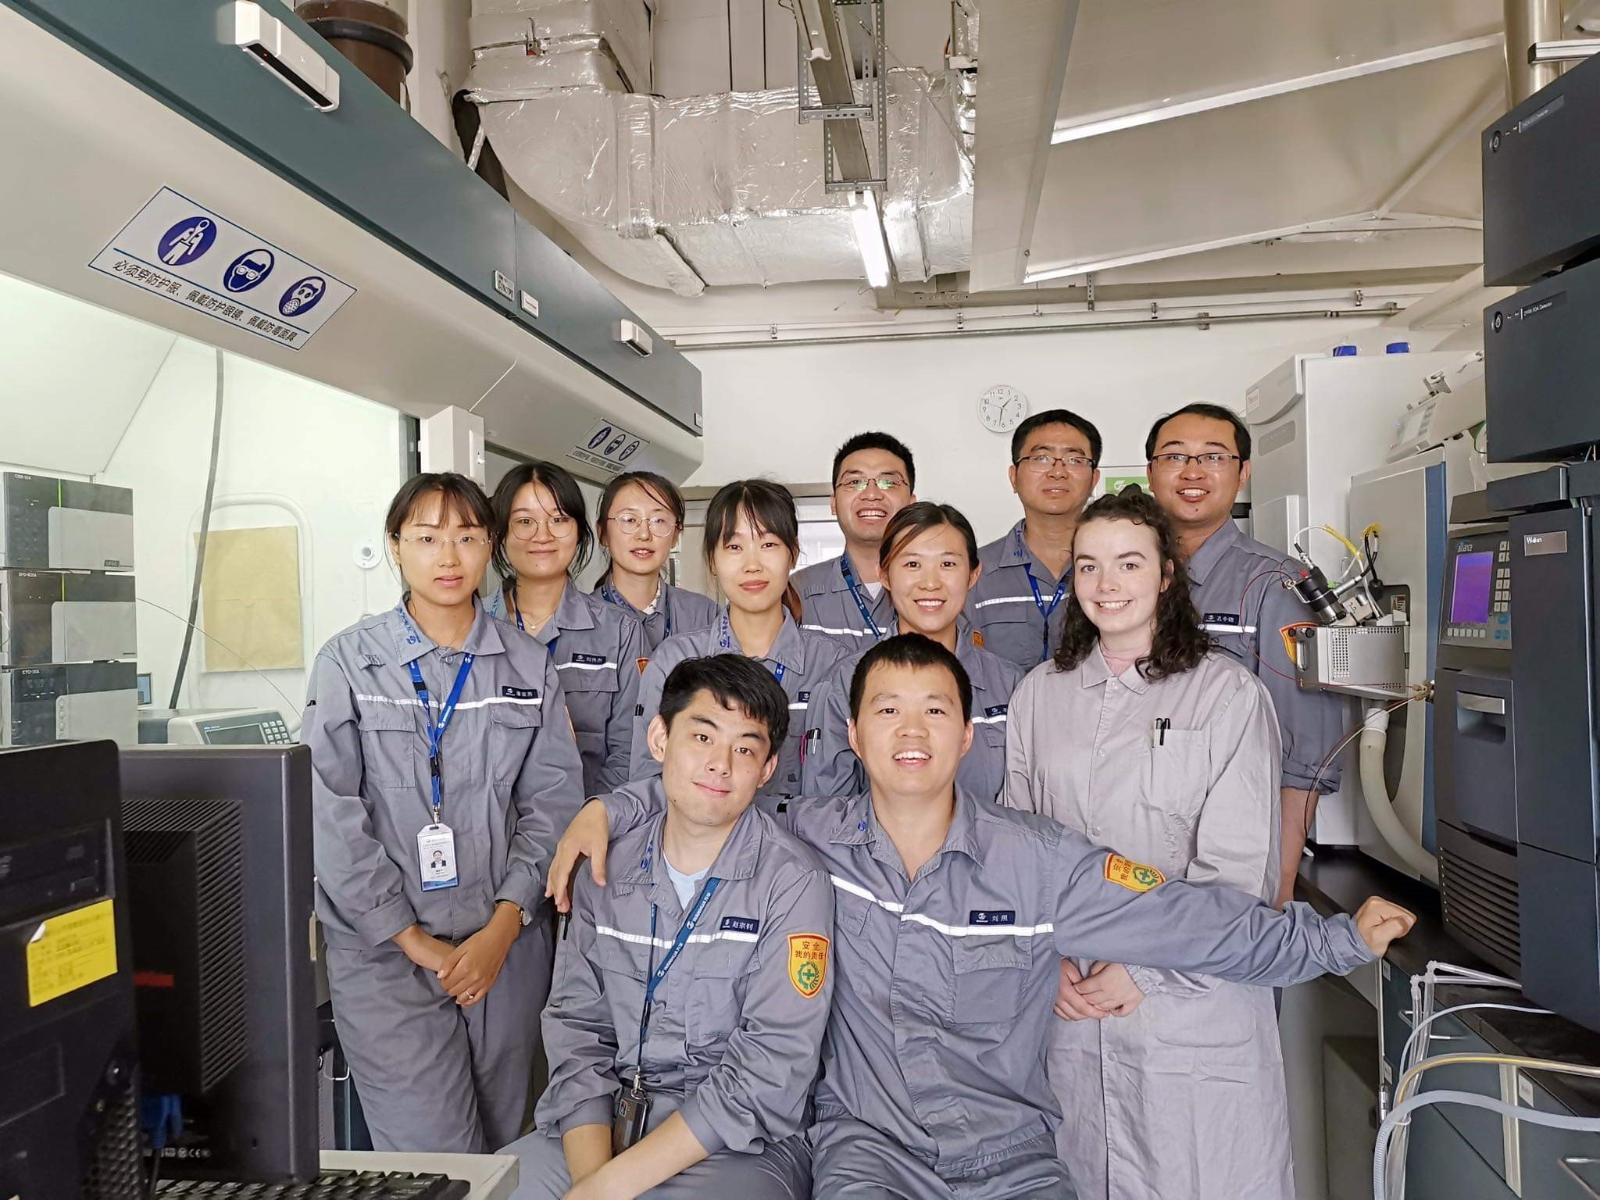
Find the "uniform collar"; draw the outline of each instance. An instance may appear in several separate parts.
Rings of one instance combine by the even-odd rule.
[[[999,566],[1033,565],[1035,560],[1026,543],[1024,535],[1025,518],[1016,523],[1005,537],[1003,554]]]
[[[1109,667],[1097,642],[1079,666],[1080,678],[1080,686],[1086,689],[1106,683],[1113,678]],[[1151,682],[1135,668],[1118,678],[1118,682],[1138,694],[1145,694],[1149,689]]]
[[[668,608],[670,588],[663,577],[658,575],[658,589],[651,606],[646,609],[639,609],[614,586],[612,568],[608,567],[595,586],[595,593],[608,602],[622,608],[630,615],[640,618],[666,612]],[[615,599],[611,600],[605,596],[607,589]]]
[[[388,625],[395,638],[401,666],[413,662],[439,647],[416,624],[406,611],[404,597],[388,615]],[[503,652],[504,646],[494,620],[474,597],[475,616],[461,651],[478,656]]]
[[[757,805],[753,801],[736,823],[721,850],[706,874],[727,881],[750,879],[754,876],[763,840],[762,824],[756,813]],[[671,882],[666,870],[661,844],[667,807],[662,780],[658,777],[639,785],[657,810],[650,827],[646,855],[630,863],[625,871],[614,873],[618,884],[663,886],[671,891]]]
[[[873,806],[870,793],[862,793],[850,798],[846,805],[843,817],[829,841],[834,844],[870,846],[875,859],[898,864],[899,860],[887,835],[883,834]],[[965,854],[981,867],[983,861],[977,827],[975,801],[958,785],[955,789],[955,806],[951,825],[944,843],[936,857],[948,852],[959,852]]]
[[[575,582],[569,578],[557,608],[552,622],[557,630],[585,630],[595,628],[596,622],[588,599],[578,588]]]
[[[782,626],[771,648],[762,660],[780,663],[787,672],[802,673],[804,666],[804,643],[798,626],[786,607],[782,614]],[[720,631],[725,620],[728,624],[728,632],[732,650],[741,654],[745,653],[732,627],[728,608],[725,604],[720,611],[719,619],[711,627],[714,638],[720,637]]]
[[[1242,539],[1242,535],[1236,524],[1230,517],[1221,527],[1208,537],[1204,543],[1191,555],[1186,565],[1188,574],[1193,584],[1202,585],[1206,582],[1207,577],[1228,550]]]

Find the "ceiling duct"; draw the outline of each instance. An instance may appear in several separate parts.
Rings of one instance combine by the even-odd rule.
[[[482,110],[483,129],[512,182],[570,230],[603,264],[636,281],[693,296],[708,286],[757,285],[860,278],[862,271],[846,195],[825,190],[822,123],[799,123],[795,88],[666,99],[629,91],[626,84],[648,68],[648,23],[643,4],[477,0],[472,25],[475,65],[468,89]],[[972,72],[900,68],[888,72],[888,167],[882,217],[897,278],[914,282],[966,268],[972,239]]]

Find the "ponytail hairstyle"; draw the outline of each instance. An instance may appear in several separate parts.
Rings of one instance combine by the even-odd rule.
[[[1212,644],[1203,630],[1191,596],[1189,579],[1170,521],[1151,496],[1134,483],[1117,494],[1101,496],[1084,510],[1076,526],[1079,532],[1092,521],[1126,521],[1150,528],[1155,535],[1161,565],[1168,584],[1157,599],[1155,629],[1150,653],[1134,665],[1144,679],[1158,680],[1197,668]],[[1061,642],[1053,661],[1059,669],[1066,670],[1079,666],[1098,643],[1099,633],[1079,604],[1074,589],[1069,592]]]
[[[704,558],[708,568],[712,568],[715,551],[736,533],[740,525],[746,521],[758,532],[776,537],[789,551],[791,556],[791,572],[800,555],[799,524],[793,496],[784,486],[761,478],[732,481],[717,491],[708,505],[704,530]],[[802,607],[798,592],[790,581],[786,586],[782,602],[796,622],[801,621]]]

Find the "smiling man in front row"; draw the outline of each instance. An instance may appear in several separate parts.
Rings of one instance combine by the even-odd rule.
[[[732,654],[686,660],[670,672],[647,739],[663,775],[630,786],[655,815],[613,843],[618,868],[608,889],[579,881],[543,1021],[544,1046],[553,1074],[536,1112],[539,1129],[507,1149],[521,1157],[521,1198],[595,1198],[736,1196],[743,1200],[803,1200],[810,1196],[810,1158],[802,1132],[834,987],[829,964],[834,900],[828,876],[815,855],[751,802],[776,765],[788,722],[788,698],[760,662]]]
[[[1283,986],[1369,962],[1411,926],[1411,914],[1378,899],[1369,900],[1354,917],[1321,918],[1301,904],[1281,913],[1230,887],[1169,881],[1051,821],[977,799],[953,787],[959,761],[971,740],[970,685],[956,656],[928,639],[910,633],[886,639],[864,655],[851,684],[851,740],[871,782],[869,795],[793,802],[781,817],[825,861],[836,895],[834,962],[837,983],[810,1139],[814,1196],[910,1200],[953,1195],[969,1200],[1073,1195],[1053,1140],[1059,1120],[1044,1064],[1061,957],[1085,957],[1207,974],[1238,982]],[[603,883],[608,818],[620,830],[657,821],[659,802],[635,785],[585,807],[559,845],[548,878],[560,907],[577,857],[590,854],[595,878]],[[612,889],[627,878],[614,870]]]

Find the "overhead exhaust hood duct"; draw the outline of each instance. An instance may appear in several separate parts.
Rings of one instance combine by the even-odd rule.
[[[758,285],[861,278],[863,269],[850,218],[848,193],[828,193],[824,187],[822,124],[797,122],[794,88],[668,99],[622,91],[618,71],[605,81],[605,63],[626,59],[598,29],[604,21],[626,45],[624,15],[639,4],[548,4],[531,0],[479,0],[473,22],[475,65],[469,86],[488,138],[512,182],[575,234],[596,258],[630,279],[693,296],[708,286]],[[898,279],[912,282],[966,269],[972,240],[971,75],[898,69],[889,72],[888,190],[883,203],[884,226]],[[538,29],[555,27],[548,15],[559,8],[569,17],[579,8],[598,28],[586,41],[568,27],[563,42],[539,42]],[[521,30],[531,30],[532,42],[517,42]]]

